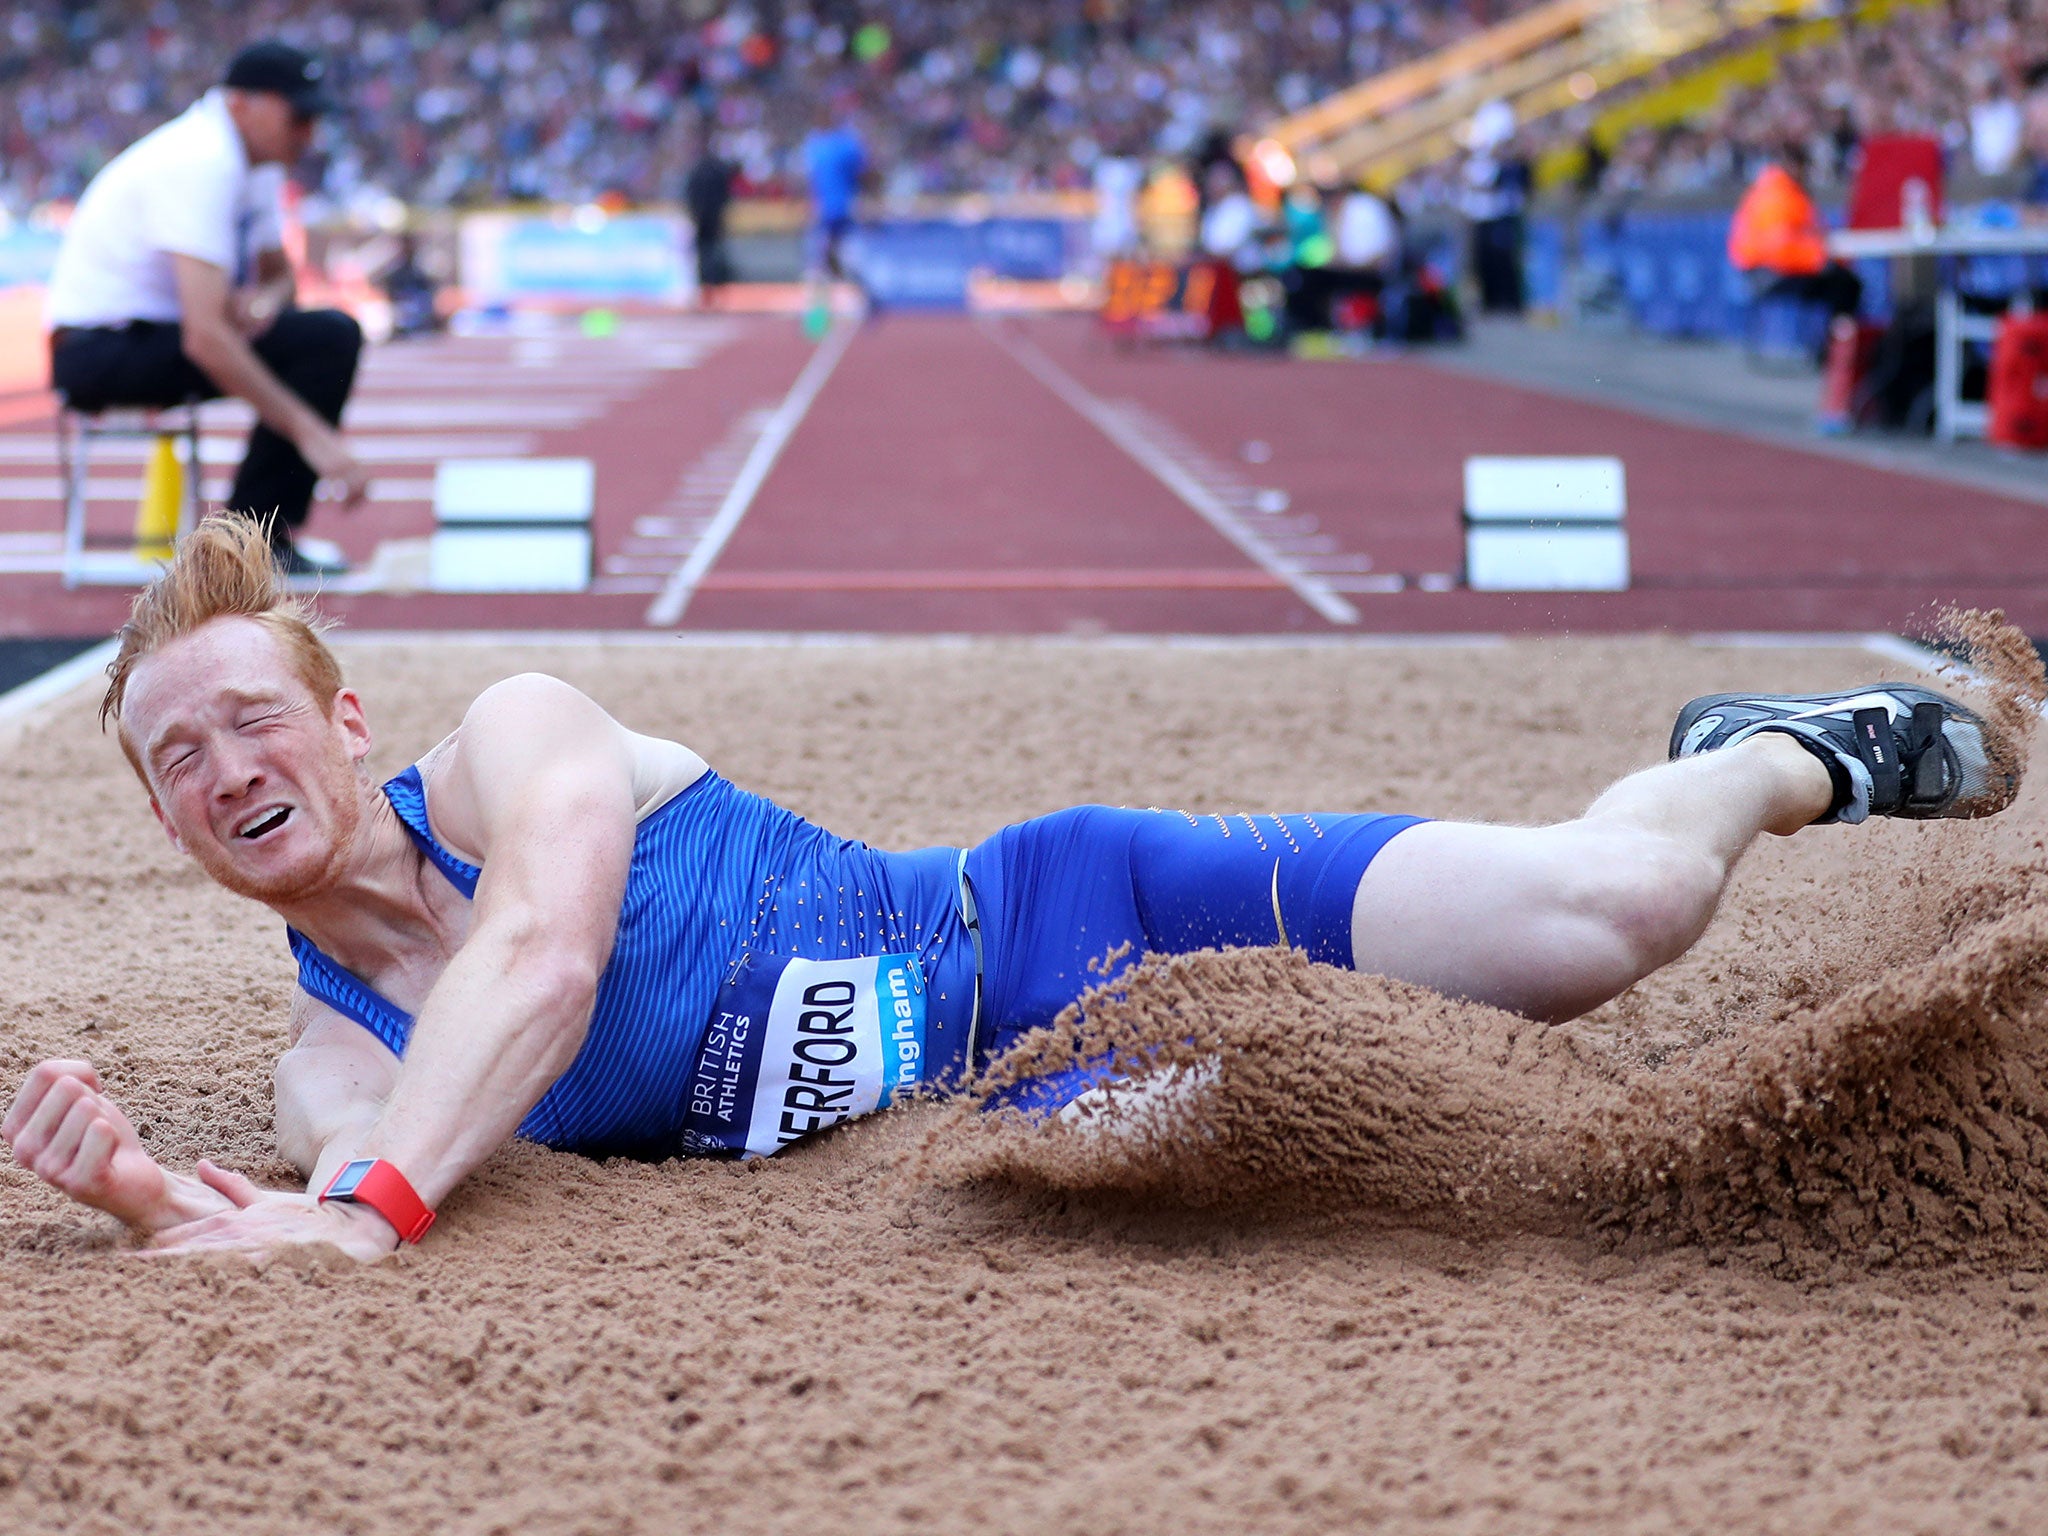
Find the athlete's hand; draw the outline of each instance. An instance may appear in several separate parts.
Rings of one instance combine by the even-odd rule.
[[[89,1063],[72,1060],[50,1060],[31,1068],[0,1129],[19,1164],[72,1198],[146,1231],[188,1219],[188,1213],[174,1209],[170,1177],[142,1147],[131,1121],[101,1090],[100,1080]]]
[[[242,1176],[202,1160],[198,1166],[198,1177],[211,1190],[225,1197],[236,1208],[160,1232],[151,1246],[154,1253],[243,1252],[262,1260],[293,1246],[329,1244],[359,1262],[373,1262],[394,1252],[399,1242],[397,1230],[369,1207],[345,1202],[320,1203],[310,1194],[264,1190]]]

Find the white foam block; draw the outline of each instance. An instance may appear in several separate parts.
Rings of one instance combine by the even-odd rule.
[[[435,590],[472,592],[579,591],[588,587],[593,565],[591,519],[594,502],[594,469],[589,459],[473,459],[445,462],[437,467],[434,500],[437,526],[429,550],[429,583]]]
[[[1464,511],[1470,521],[1545,519],[1596,522],[1617,522],[1626,511],[1625,478],[1622,462],[1614,457],[1541,457],[1477,456],[1466,459],[1464,470]]]
[[[594,467],[589,459],[473,459],[444,461],[436,467],[434,503],[438,523],[519,521],[588,524],[594,502]]]
[[[1470,589],[1504,591],[1623,590],[1629,585],[1629,556],[1624,521],[1626,507],[1625,478],[1622,461],[1611,457],[1489,457],[1472,457],[1465,462],[1465,581]]]

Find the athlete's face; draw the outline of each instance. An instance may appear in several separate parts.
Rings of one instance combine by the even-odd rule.
[[[245,617],[215,619],[148,656],[133,670],[124,701],[120,725],[142,762],[154,809],[172,843],[231,891],[277,906],[303,902],[330,888],[346,866],[364,815],[362,763],[372,743],[357,695],[345,688],[327,705],[315,699],[282,645],[267,627]]]

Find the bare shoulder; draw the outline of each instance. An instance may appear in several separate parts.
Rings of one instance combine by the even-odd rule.
[[[524,672],[489,686],[470,703],[457,730],[435,747],[422,762],[422,773],[435,791],[458,793],[461,782],[495,779],[561,761],[579,762],[624,751],[629,733],[596,702],[570,684],[546,674]]]
[[[544,672],[519,673],[491,685],[478,694],[465,712],[463,728],[509,725],[522,732],[528,727],[521,723],[571,718],[587,723],[599,720],[614,730],[624,731],[601,706],[572,684]]]
[[[488,801],[500,801],[530,785],[558,795],[571,788],[603,794],[607,785],[622,788],[637,819],[706,772],[707,764],[686,746],[632,732],[576,687],[545,673],[525,673],[495,683],[472,702],[459,728],[420,762],[436,833],[452,847],[482,853]]]

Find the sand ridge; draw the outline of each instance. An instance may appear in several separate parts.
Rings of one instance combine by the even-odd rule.
[[[1262,950],[1148,967],[1098,1021],[1225,1054],[1204,1142],[1099,1156],[930,1105],[884,1116],[760,1165],[594,1163],[516,1145],[459,1192],[427,1247],[367,1271],[302,1257],[255,1275],[238,1262],[147,1263],[10,1166],[0,1166],[0,1525],[17,1530],[657,1531],[700,1519],[743,1529],[1232,1530],[2024,1530],[2048,1477],[2048,1352],[2036,1337],[2048,1247],[2041,1220],[2040,788],[2031,784],[2008,814],[1985,823],[1819,830],[1757,849],[1700,949],[1591,1019],[1553,1030]],[[568,676],[636,727],[688,740],[726,774],[848,834],[895,846],[976,839],[1004,821],[1084,799],[1215,809],[1392,809],[1537,822],[1573,813],[1608,779],[1659,756],[1672,711],[1694,692],[1849,685],[1893,668],[1851,651],[1736,651],[1660,641],[1525,642],[1485,650],[1067,648],[1040,646],[347,651],[391,772],[441,734],[477,688],[529,665]],[[161,1156],[270,1172],[268,1083],[291,977],[276,921],[220,894],[175,859],[81,699],[0,761],[0,1072],[60,1051],[97,1060]]]

